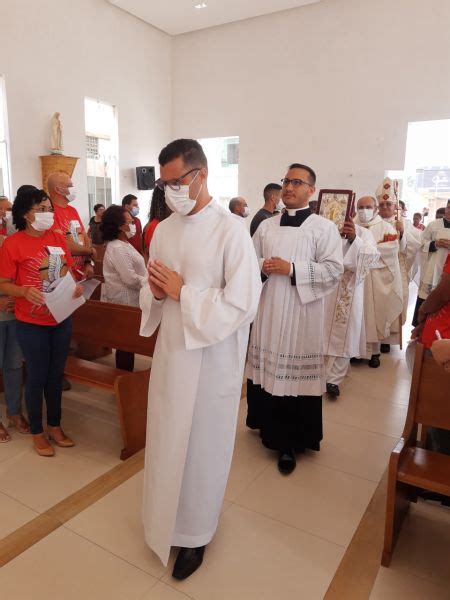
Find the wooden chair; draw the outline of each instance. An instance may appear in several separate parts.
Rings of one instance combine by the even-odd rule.
[[[423,345],[417,344],[407,417],[402,437],[391,454],[389,465],[384,546],[382,557],[382,565],[388,567],[404,519],[409,509],[410,502],[416,500],[418,488],[450,496],[450,456],[421,448],[417,444],[419,424],[425,427],[432,427],[450,430],[450,374],[437,364],[432,357],[425,354]]]
[[[66,361],[65,376],[72,381],[77,381],[89,386],[109,390],[116,395],[119,420],[123,439],[123,448],[120,456],[123,461],[145,446],[147,405],[150,368],[143,371],[132,373],[70,355]],[[151,357],[155,347],[157,332],[149,338],[139,336],[141,312],[138,308],[89,300],[73,314],[73,339],[77,342],[87,342],[97,346],[102,345],[108,347]]]

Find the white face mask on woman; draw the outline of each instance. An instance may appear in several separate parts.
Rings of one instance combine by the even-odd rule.
[[[129,226],[129,230],[125,232],[126,235],[128,239],[132,238],[135,234],[136,236],[136,225],[133,223],[131,223],[127,226]]]
[[[179,190],[172,190],[169,185],[165,185],[165,199],[166,203],[171,210],[182,215],[188,215],[195,208],[197,200],[201,192],[203,186],[201,186],[195,199],[191,199],[189,195],[190,186],[196,179],[200,171],[199,170],[189,185],[181,185]]]
[[[250,215],[250,211],[248,207],[244,207],[243,215],[241,215],[245,218],[246,218]]]
[[[54,214],[51,212],[40,212],[35,214],[35,220],[30,224],[35,230],[40,232],[49,230],[53,226],[54,222]]]
[[[362,223],[367,223],[371,221],[374,215],[374,209],[372,208],[358,208],[357,210],[359,221]]]

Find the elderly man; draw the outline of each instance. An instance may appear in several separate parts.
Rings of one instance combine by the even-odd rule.
[[[5,237],[10,233],[14,232],[16,230],[12,224],[12,204],[6,196],[0,196],[0,248]]]
[[[341,234],[344,263],[344,273],[336,290],[325,298],[325,324],[324,328],[325,336],[324,352],[326,356],[327,392],[333,399],[340,395],[339,385],[345,377],[352,357],[366,357],[366,338],[364,322],[364,282],[370,270],[378,264],[379,255],[374,238],[368,230],[350,220],[345,223]]]
[[[70,203],[74,201],[76,197],[71,178],[67,173],[61,172],[56,172],[49,175],[47,182],[48,191],[54,210],[54,229],[61,232],[66,238],[67,245],[74,259],[74,275],[80,280],[87,278],[92,278],[94,274],[92,260],[94,253],[90,240],[86,232],[78,212]]]
[[[229,205],[229,209],[232,214],[240,218],[247,218],[250,213],[246,200],[242,197],[235,197],[230,200]]]
[[[411,280],[411,270],[417,254],[420,249],[422,244],[420,235],[415,233],[414,228],[407,223],[402,216],[404,209],[399,203],[397,190],[398,182],[386,177],[377,190],[377,196],[380,216],[386,222],[392,225],[398,234],[399,242],[399,262],[402,279],[402,289],[403,303],[401,315],[401,321],[398,328],[399,331],[406,321],[409,297],[409,284]],[[381,352],[390,352],[390,344],[400,343],[400,336],[394,336],[387,340],[381,344]]]
[[[377,369],[380,365],[380,343],[394,333],[398,335],[399,329],[399,317],[402,311],[403,303],[402,281],[399,260],[399,243],[396,229],[377,214],[377,202],[374,196],[362,196],[357,203],[357,212],[356,223],[367,229],[373,237],[380,254],[380,259],[376,267],[371,269],[365,280],[364,301],[364,316],[366,335],[368,346],[368,354],[370,355],[369,366]]]

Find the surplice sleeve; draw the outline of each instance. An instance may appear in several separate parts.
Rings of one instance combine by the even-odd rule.
[[[139,302],[140,300],[140,307],[142,311],[140,331],[140,335],[144,337],[149,337],[153,335],[160,323],[162,318],[163,310],[165,299],[161,300],[158,300],[154,297],[148,282],[141,287]],[[154,261],[157,255],[159,235],[158,234],[159,228],[156,228],[150,247],[149,258],[150,261]]]
[[[340,235],[337,227],[330,222],[330,226],[320,232],[316,242],[315,260],[300,260],[294,262],[295,272],[295,280],[301,304],[306,304],[322,298],[331,293],[339,281],[344,271],[343,262],[342,244]]]
[[[201,289],[188,285],[183,286],[180,299],[186,349],[191,350],[206,347],[221,342],[240,328],[249,325],[255,317],[261,291],[261,284],[259,267],[252,241],[247,231],[239,223],[233,224],[226,235],[225,247],[223,261],[218,259],[218,268],[224,270],[224,287],[212,287]]]

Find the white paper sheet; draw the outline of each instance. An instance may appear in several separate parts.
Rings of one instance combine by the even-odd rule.
[[[68,317],[80,306],[86,302],[85,297],[74,298],[74,295],[76,284],[71,274],[67,273],[60,281],[56,288],[52,291],[44,294],[45,302],[50,312],[58,323],[60,323]]]
[[[83,287],[83,295],[86,300],[88,300],[92,295],[94,291],[98,286],[101,282],[98,280],[94,278],[95,279],[84,280],[78,283]]]

